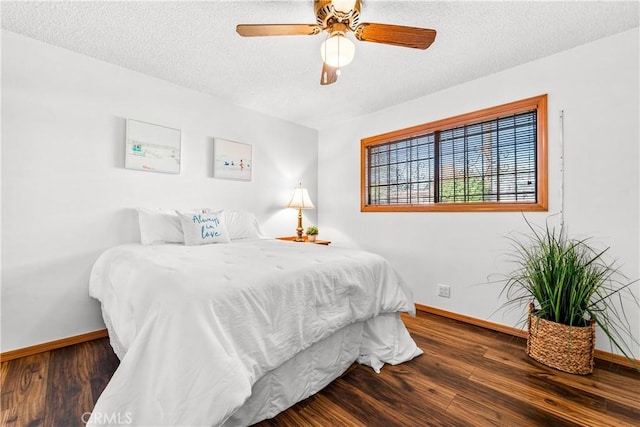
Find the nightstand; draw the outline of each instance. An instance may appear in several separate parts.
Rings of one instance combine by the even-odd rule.
[[[322,240],[318,240],[317,238],[315,242],[309,242],[306,235],[304,237],[303,235],[304,242],[296,242],[297,243],[313,243],[323,245],[330,245],[332,241]],[[284,237],[277,237],[276,239],[280,240],[289,241],[295,242],[295,241],[296,237],[294,236],[286,236]]]

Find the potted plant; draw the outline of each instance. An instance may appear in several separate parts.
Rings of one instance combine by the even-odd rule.
[[[547,224],[545,228],[535,228],[527,221],[532,234],[524,241],[512,238],[514,261],[518,267],[508,275],[501,293],[507,300],[506,305],[519,305],[529,302],[527,352],[529,356],[548,366],[570,373],[587,374],[593,371],[593,354],[595,346],[595,325],[599,327],[608,338],[612,346],[617,348],[635,365],[628,342],[638,343],[638,339],[632,335],[631,328],[624,311],[624,303],[638,305],[638,298],[630,287],[636,281],[629,281],[620,273],[617,264],[604,258],[609,248],[597,250],[589,245],[588,239],[570,239],[564,227],[558,231]]]
[[[312,225],[307,227],[306,232],[307,237],[309,242],[315,242],[317,236],[319,231],[317,226]]]

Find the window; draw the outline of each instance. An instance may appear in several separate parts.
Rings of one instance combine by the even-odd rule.
[[[540,96],[471,113],[363,139],[361,143],[361,211],[547,211],[547,126],[546,95]]]

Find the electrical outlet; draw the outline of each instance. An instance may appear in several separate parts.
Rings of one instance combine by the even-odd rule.
[[[438,284],[438,296],[448,298],[450,298],[450,285]]]

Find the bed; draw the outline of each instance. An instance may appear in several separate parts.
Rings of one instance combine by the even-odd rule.
[[[320,390],[340,375],[356,360],[379,372],[384,363],[395,364],[407,361],[422,353],[409,335],[400,318],[400,312],[415,313],[411,293],[383,258],[368,252],[321,245],[303,244],[256,237],[229,240],[226,244],[126,244],[109,249],[98,258],[91,273],[90,295],[99,300],[113,349],[121,363],[95,405],[89,425],[122,424],[164,426],[245,426],[269,418]]]

